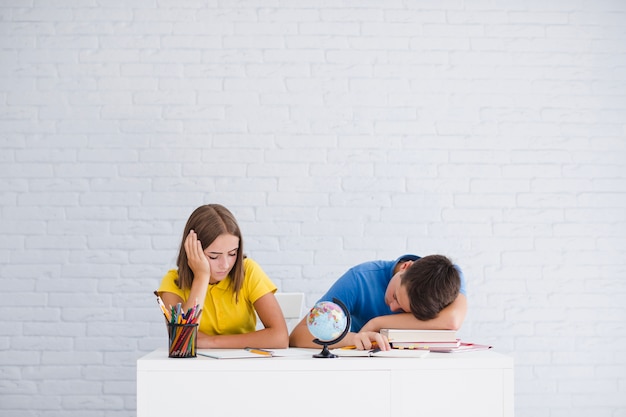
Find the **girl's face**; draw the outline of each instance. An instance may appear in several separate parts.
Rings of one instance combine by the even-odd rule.
[[[211,273],[210,283],[214,284],[221,281],[228,276],[236,261],[239,248],[239,238],[230,234],[221,234],[203,251],[209,262]]]

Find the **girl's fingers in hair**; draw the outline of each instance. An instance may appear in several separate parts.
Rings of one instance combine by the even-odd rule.
[[[188,258],[193,255],[192,254],[193,245],[192,242],[193,242],[192,233],[194,231],[190,231],[190,232],[185,239],[184,246],[184,248]]]

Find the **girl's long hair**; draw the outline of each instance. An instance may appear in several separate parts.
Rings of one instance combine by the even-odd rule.
[[[243,258],[243,241],[240,229],[234,216],[228,209],[221,205],[217,204],[209,204],[198,207],[190,216],[185,226],[177,260],[178,272],[178,281],[175,283],[183,290],[190,289],[194,278],[193,273],[188,264],[188,260],[184,245],[185,240],[189,234],[190,230],[194,230],[202,245],[203,250],[210,246],[217,237],[223,234],[229,234],[239,238],[239,247],[237,253],[236,260],[229,273],[231,280],[231,286],[238,302],[238,296],[243,284],[244,279]]]

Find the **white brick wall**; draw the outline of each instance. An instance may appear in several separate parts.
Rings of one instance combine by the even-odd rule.
[[[135,359],[167,341],[152,291],[174,260],[184,222],[195,206],[218,201],[232,209],[242,224],[249,255],[257,259],[283,291],[306,291],[309,306],[351,264],[374,258],[393,258],[405,252],[448,254],[465,269],[470,288],[470,312],[461,334],[468,340],[488,343],[516,357],[515,408],[518,417],[626,416],[626,122],[626,2],[614,0],[492,2],[488,1],[230,1],[0,1],[0,278],[3,290],[0,306],[0,416],[133,416],[135,412]]]

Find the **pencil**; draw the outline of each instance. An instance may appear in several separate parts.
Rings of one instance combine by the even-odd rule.
[[[157,291],[154,291],[154,293],[157,299],[157,301],[167,321],[170,321],[170,317],[169,313],[162,300],[160,296]]]
[[[356,346],[354,345],[349,345],[341,348],[339,349],[346,350],[355,350],[356,348]],[[378,346],[377,342],[373,341],[375,342],[372,342],[372,348],[377,348]]]
[[[246,347],[245,350],[250,352],[253,353],[262,355],[267,356],[272,356],[273,354],[273,352],[266,350],[258,348],[254,348]]]

